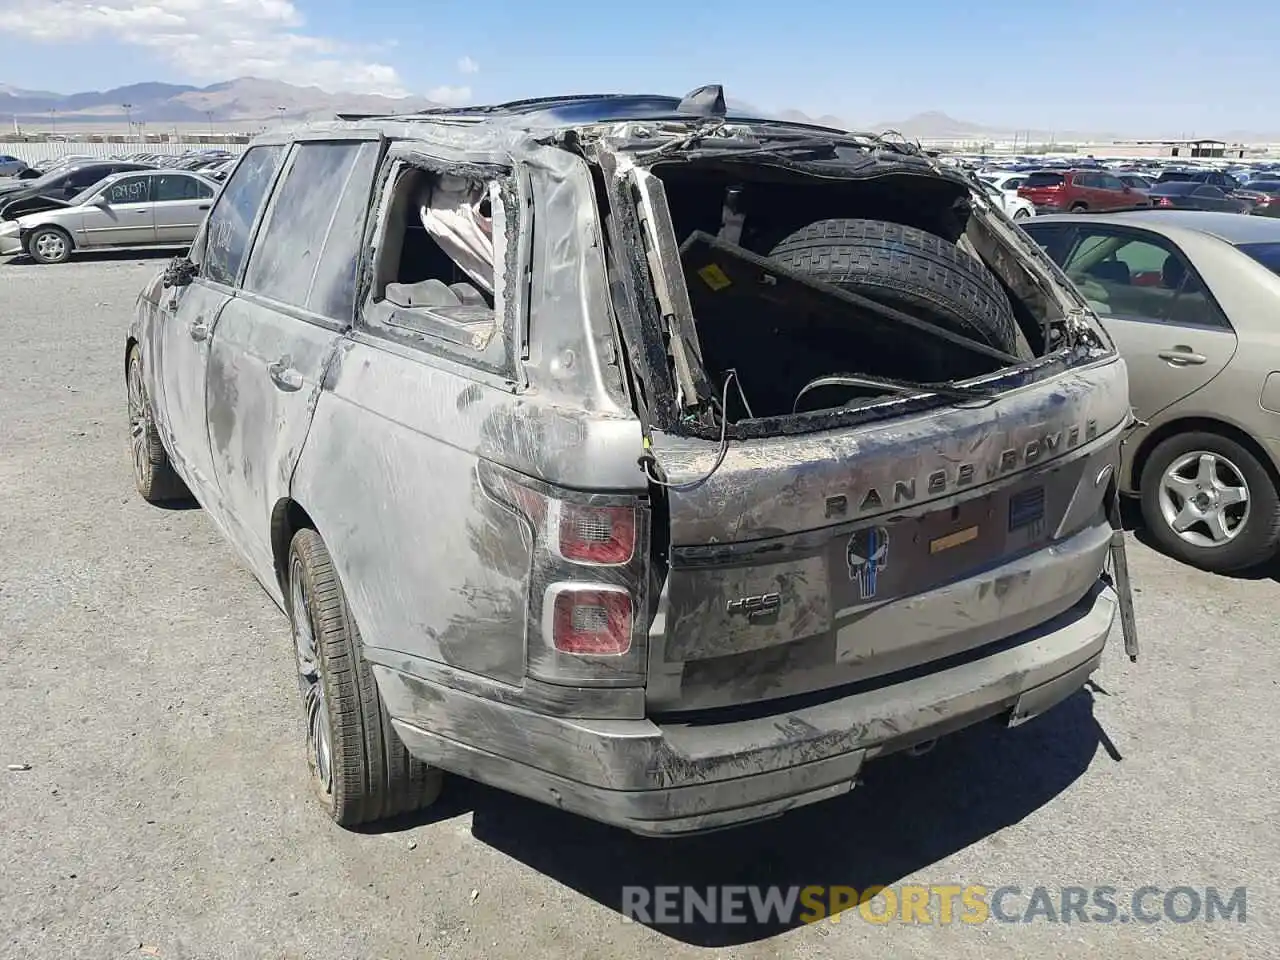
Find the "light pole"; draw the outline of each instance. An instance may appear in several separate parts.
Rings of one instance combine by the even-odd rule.
[[[205,110],[209,125],[209,134],[211,141],[214,137],[213,114],[213,110]]]
[[[51,129],[51,133],[56,136],[57,132],[56,120],[57,112],[56,108],[50,108]]]
[[[130,103],[123,103],[121,107],[125,110],[127,128],[126,141],[132,136],[132,129],[131,110],[133,105]]]
[[[284,115],[287,108],[284,106],[277,106],[276,108],[278,112],[280,120],[280,125],[283,126],[284,122]]]

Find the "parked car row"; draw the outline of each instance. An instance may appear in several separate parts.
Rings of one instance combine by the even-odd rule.
[[[221,185],[206,174],[227,162],[225,156],[174,158],[157,158],[140,155],[116,160],[85,160],[67,157],[53,164],[39,177],[0,183],[0,256],[26,255],[43,264],[60,263],[80,249],[181,245],[189,245]],[[156,159],[173,161],[161,166]]]
[[[1077,212],[1139,209],[1151,207],[1280,216],[1280,169],[1255,169],[1231,171],[1208,167],[1165,166],[1141,171],[1109,168],[1094,162],[1078,161],[1074,164],[1055,163],[1036,168],[1019,162],[1016,170],[994,167],[979,169],[977,176],[1007,193],[1030,201],[1039,213]]]

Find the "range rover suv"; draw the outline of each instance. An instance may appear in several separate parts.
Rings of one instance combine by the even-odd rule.
[[[732,115],[715,86],[682,97],[569,97],[398,117],[348,117],[263,135],[237,163],[193,245],[143,291],[123,350],[137,488],[149,501],[194,496],[290,620],[315,788],[335,820],[348,826],[420,807],[436,797],[446,770],[647,835],[676,835],[750,822],[849,791],[864,763],[981,721],[1025,722],[1077,690],[1096,667],[1128,586],[1103,572],[1116,547],[1114,473],[1130,413],[1126,369],[1093,314],[1055,266],[970,179],[891,139]]]

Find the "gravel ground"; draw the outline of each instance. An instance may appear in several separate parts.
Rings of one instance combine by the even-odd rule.
[[[125,440],[122,342],[135,292],[163,260],[100,256],[56,267],[0,263],[0,574],[0,764],[30,764],[30,770],[0,771],[0,955],[19,959],[166,958],[686,957],[715,951],[738,957],[1176,957],[1276,956],[1280,802],[1272,723],[1280,720],[1275,649],[1277,586],[1273,576],[1231,580],[1186,569],[1135,542],[1131,554],[1145,658],[1130,666],[1114,636],[1095,686],[1017,730],[981,729],[958,735],[921,759],[893,758],[868,767],[865,786],[840,799],[763,825],[685,841],[646,841],[456,779],[430,814],[368,832],[345,832],[330,823],[309,795],[286,623],[200,511],[149,508],[133,492]],[[623,922],[622,884],[894,884],[1116,886],[1121,904],[1137,886],[1247,887],[1247,922],[873,925],[851,910],[835,922],[803,926],[652,926]]]

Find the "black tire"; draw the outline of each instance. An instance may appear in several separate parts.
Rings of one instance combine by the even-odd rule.
[[[287,587],[300,685],[304,693],[304,711],[308,724],[308,754],[313,784],[330,817],[341,826],[351,827],[424,808],[439,796],[443,773],[411,757],[393,728],[380,698],[373,673],[361,653],[361,639],[324,541],[314,529],[301,529],[294,537],[290,548]],[[322,771],[314,740],[318,724],[323,725],[329,748],[329,777]],[[313,662],[306,662],[298,628],[298,617],[306,617],[315,654]],[[312,710],[315,701],[306,696],[308,682],[322,686],[324,711]]]
[[[74,246],[71,236],[63,229],[51,226],[44,226],[36,229],[28,237],[26,244],[28,255],[38,263],[47,264],[55,264],[65,262],[71,255]]]
[[[130,441],[135,485],[140,495],[149,502],[155,503],[190,499],[190,492],[174,469],[156,428],[152,409],[143,378],[140,348],[135,344],[129,352],[126,369],[126,383],[130,424]]]
[[[1032,214],[1025,208],[1016,209],[1011,219],[1019,222],[1031,218]]]
[[[1141,509],[1148,532],[1164,552],[1191,565],[1214,572],[1235,572],[1259,565],[1274,557],[1280,544],[1280,495],[1270,474],[1254,455],[1239,443],[1218,434],[1202,432],[1175,435],[1163,441],[1152,451],[1143,468],[1140,480]],[[1166,472],[1181,459],[1201,452],[1210,454],[1228,462],[1223,471],[1238,474],[1248,488],[1248,512],[1238,533],[1220,545],[1198,545],[1187,541],[1172,528],[1162,507],[1161,485]],[[1200,532],[1198,526],[1191,532]]]
[[[1088,211],[1088,205],[1082,202],[1071,203],[1068,213],[1083,213]]]
[[[1008,296],[988,269],[975,258],[939,236],[905,225],[884,221],[860,219],[835,219],[815,222],[782,240],[769,255],[776,261],[792,269],[859,294],[995,348],[1011,353],[1016,349],[1016,324]]]

